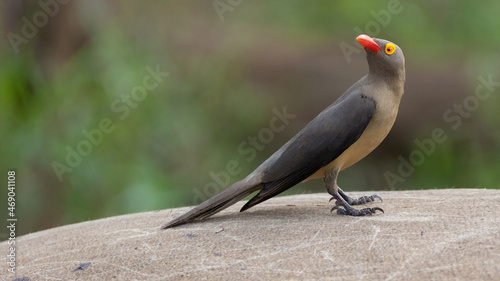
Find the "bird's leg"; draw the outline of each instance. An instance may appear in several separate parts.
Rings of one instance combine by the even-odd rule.
[[[374,194],[370,196],[363,196],[357,199],[355,199],[349,196],[339,187],[338,186],[338,191],[341,196],[347,201],[349,205],[359,205],[364,204],[370,202],[375,202],[373,201],[377,198],[381,200],[379,201],[383,201],[381,197],[375,194]],[[341,206],[342,204],[338,200],[335,202],[337,206]],[[330,200],[334,199],[334,197],[333,196]]]
[[[377,207],[371,208],[365,208],[360,210],[354,209],[347,200],[343,198],[347,197],[352,202],[358,203],[361,202],[360,199],[353,199],[346,195],[338,186],[336,182],[338,173],[338,170],[332,170],[326,172],[324,180],[327,191],[336,199],[336,205],[330,211],[337,210],[337,214],[342,215],[361,216],[370,215],[374,213],[378,210],[384,212],[381,208]]]

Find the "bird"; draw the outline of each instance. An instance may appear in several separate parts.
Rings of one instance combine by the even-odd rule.
[[[203,219],[215,214],[257,191],[260,191],[241,208],[242,212],[283,192],[299,183],[312,179],[323,179],[327,192],[336,200],[331,212],[336,210],[338,215],[363,216],[375,214],[376,211],[385,212],[381,207],[372,207],[357,209],[351,206],[373,202],[377,199],[382,200],[378,195],[365,196],[355,199],[347,195],[337,184],[339,172],[355,164],[374,150],[387,136],[395,121],[404,90],[405,76],[405,61],[403,53],[399,46],[387,40],[374,38],[362,33],[355,39],[364,48],[368,65],[368,73],[352,85],[335,101],[312,120],[300,131],[245,178],[235,183],[223,191],[162,226],[165,229]]]

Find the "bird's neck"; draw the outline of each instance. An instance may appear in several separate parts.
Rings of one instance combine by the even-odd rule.
[[[396,95],[400,96],[402,95],[404,91],[405,75],[405,71],[404,69],[396,72],[387,72],[387,71],[380,73],[382,72],[376,71],[372,71],[372,69],[370,69],[368,76],[368,80],[375,81],[383,81],[390,88],[391,88]]]

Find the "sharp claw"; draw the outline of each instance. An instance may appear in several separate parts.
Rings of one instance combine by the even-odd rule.
[[[335,210],[337,210],[337,214],[342,215],[348,215],[349,213],[345,210],[339,206],[334,206],[331,210],[332,213]]]
[[[381,200],[381,202],[383,202],[382,198],[379,196],[375,194],[371,196],[373,201],[375,197],[376,198],[377,198]]]
[[[359,210],[353,209],[344,209],[339,206],[335,206],[331,208],[331,212],[332,212],[337,209],[337,214],[343,215],[362,216],[371,216],[376,213],[377,210],[382,212],[385,213],[383,209],[379,207],[367,208]]]
[[[335,197],[331,197],[329,201],[330,203],[334,198],[335,200]]]
[[[337,209],[339,209],[339,206],[335,206],[331,208],[331,212],[332,212]]]

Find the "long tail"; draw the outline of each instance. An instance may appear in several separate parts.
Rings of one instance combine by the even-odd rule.
[[[206,218],[234,204],[240,200],[263,187],[262,184],[258,184],[250,183],[245,180],[237,182],[225,190],[195,207],[186,213],[176,218],[163,226],[161,227],[164,229],[173,227],[200,219]]]

